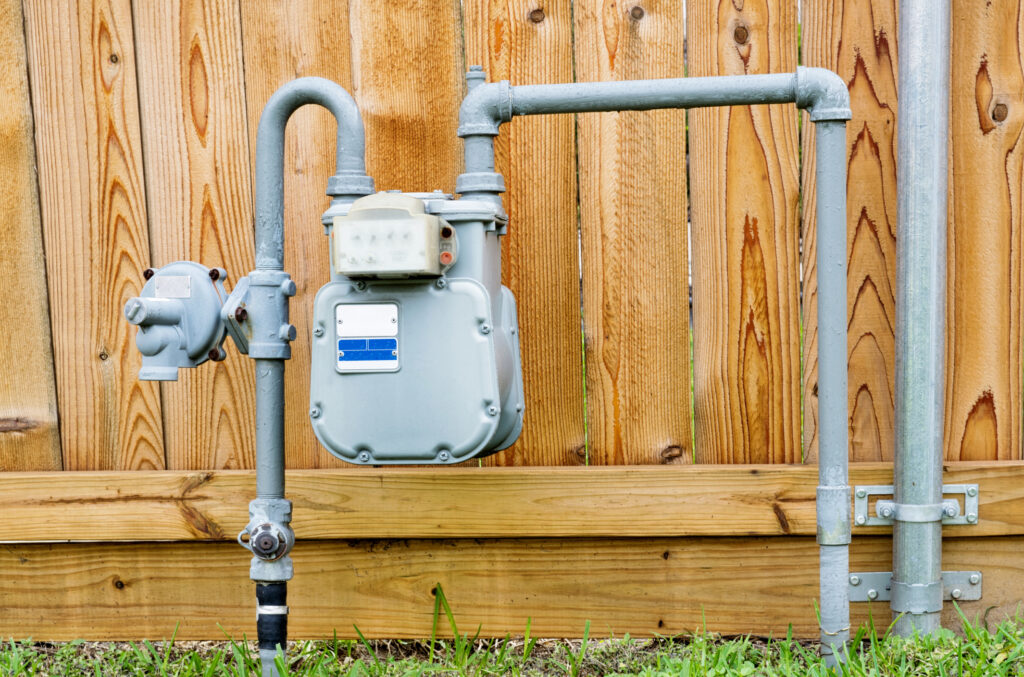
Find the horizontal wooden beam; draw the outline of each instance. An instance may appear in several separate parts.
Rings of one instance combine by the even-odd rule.
[[[666,537],[814,535],[815,527],[814,498],[818,472],[815,466],[779,465],[694,465],[690,466],[297,470],[287,472],[288,497],[294,502],[294,529],[303,539],[374,538]],[[248,501],[256,494],[253,471],[0,473],[0,512],[5,518],[1,542],[233,540],[246,521]],[[974,527],[947,527],[946,536],[987,536],[1024,534],[1024,462],[963,462],[946,466],[945,482],[980,484],[980,523]],[[852,484],[885,484],[891,482],[890,464],[853,464]],[[858,534],[887,533],[885,528],[856,528]]]
[[[354,637],[354,624],[369,637],[415,638],[431,635],[434,587],[440,582],[452,607],[460,631],[495,636],[522,634],[529,620],[534,636],[578,637],[589,619],[593,637],[673,635],[701,628],[728,634],[784,635],[791,623],[796,637],[816,638],[818,550],[811,537],[755,538],[554,539],[351,541],[301,541],[294,550],[296,578],[289,584],[290,631],[293,638]],[[0,601],[0,637],[37,640],[169,638],[179,622],[178,639],[223,639],[221,627],[234,638],[254,637],[255,598],[244,550],[227,543],[145,544],[25,544],[0,546]],[[1024,597],[1024,538],[947,539],[944,545],[943,569],[983,571],[983,599],[961,605],[968,617],[980,615],[992,623],[1012,613]],[[855,541],[850,562],[854,571],[888,570],[891,562],[890,538],[869,536]],[[887,602],[873,605],[876,620],[883,628],[891,618]],[[853,604],[853,622],[862,624],[870,610],[867,604]],[[943,618],[948,627],[958,627],[954,606],[948,604]]]

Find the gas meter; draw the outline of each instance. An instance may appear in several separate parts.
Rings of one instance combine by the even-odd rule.
[[[363,197],[324,215],[331,242],[332,281],[318,291],[314,304],[309,416],[318,439],[330,453],[350,462],[367,464],[454,463],[502,450],[514,442],[522,428],[523,392],[514,296],[500,281],[500,252],[498,237],[507,225],[504,213],[490,201],[454,200],[448,194],[383,192]]]

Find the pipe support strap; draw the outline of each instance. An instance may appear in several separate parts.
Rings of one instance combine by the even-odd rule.
[[[891,589],[892,601],[891,607],[905,613],[916,614],[942,612],[943,603],[943,585],[941,580],[925,584],[909,584],[893,580]]]

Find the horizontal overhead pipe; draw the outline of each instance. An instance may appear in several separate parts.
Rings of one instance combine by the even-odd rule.
[[[501,124],[518,115],[791,103],[807,110],[816,128],[816,179],[819,363],[818,386],[820,447],[817,498],[817,539],[820,546],[820,601],[822,653],[832,665],[841,657],[849,637],[848,553],[851,536],[850,489],[848,485],[846,251],[846,123],[851,117],[849,94],[844,81],[831,71],[817,68],[798,68],[796,73],[632,81],[513,86],[507,82],[485,83],[482,69],[474,65],[467,76],[469,91],[460,110],[459,135],[465,138],[465,173],[460,176],[455,189],[463,195],[499,201],[505,185],[494,167],[493,139]]]

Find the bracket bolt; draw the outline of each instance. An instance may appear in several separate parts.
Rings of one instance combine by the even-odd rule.
[[[320,417],[322,413],[320,408],[315,406],[310,409],[310,417],[315,419]]]
[[[855,586],[859,585],[861,581],[858,575],[852,575],[849,577],[849,581],[850,585]]]
[[[870,600],[874,600],[878,598],[878,591],[874,589],[870,589],[867,594],[868,599]]]
[[[973,585],[977,585],[980,581],[980,575],[978,574],[971,574],[969,578],[969,582]]]
[[[497,407],[492,405],[493,406],[488,407],[487,412],[489,415],[494,416],[498,414],[498,409]]]
[[[966,492],[968,496],[973,497],[977,495],[978,491],[976,487],[969,487]]]
[[[237,307],[234,313],[234,317],[236,321],[240,323],[246,321],[248,316],[247,310],[242,307]]]
[[[866,519],[864,515],[857,514],[856,519],[856,524],[860,525],[864,525],[866,523]]]
[[[953,599],[959,599],[961,598],[963,593],[962,592],[959,588],[956,588],[952,590],[950,594]]]
[[[946,517],[952,518],[956,516],[957,510],[952,504],[944,506],[943,512]]]
[[[969,513],[966,517],[968,522],[974,524],[972,523],[976,523],[978,519],[977,515],[973,513]]]
[[[369,453],[364,451],[359,453],[358,458],[359,461],[364,463],[369,461],[370,457]]]
[[[880,513],[883,518],[889,518],[893,516],[893,511],[892,507],[886,506],[881,509]]]
[[[482,324],[480,327],[480,332],[485,335],[490,333],[491,331],[491,326],[487,324]]]
[[[440,451],[438,455],[439,460],[443,462],[447,462],[450,458],[450,453],[447,451]]]
[[[866,490],[860,489],[856,491],[856,497],[861,499],[866,498],[867,494]]]

